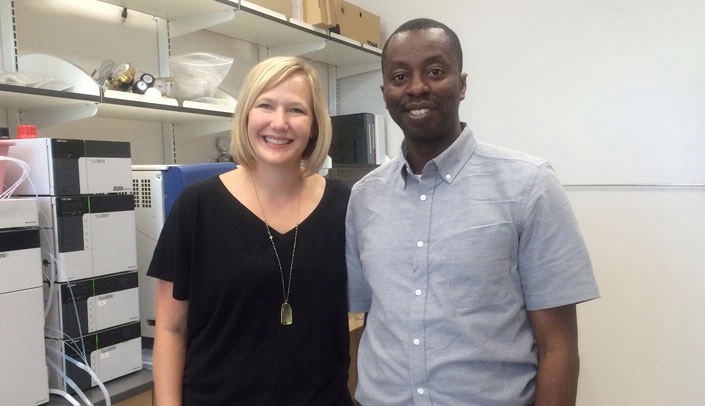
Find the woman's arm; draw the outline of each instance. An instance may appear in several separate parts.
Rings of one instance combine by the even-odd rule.
[[[188,301],[182,301],[174,299],[172,293],[174,283],[158,279],[157,290],[155,337],[153,356],[153,369],[156,406],[182,406],[182,386],[186,352],[187,338],[187,327]]]

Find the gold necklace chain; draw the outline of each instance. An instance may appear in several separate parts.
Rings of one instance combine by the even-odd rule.
[[[262,212],[267,233],[275,254],[280,273],[284,300],[281,306],[280,313],[280,323],[283,325],[291,325],[293,322],[293,312],[291,306],[288,301],[290,296],[291,283],[293,271],[294,258],[296,250],[298,231],[298,221],[295,226],[295,233],[291,257],[288,284],[285,284],[283,270],[279,255],[271,233],[267,218],[251,173],[250,176],[258,203]],[[299,207],[301,197],[299,193]]]

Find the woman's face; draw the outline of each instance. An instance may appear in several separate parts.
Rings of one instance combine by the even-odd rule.
[[[257,97],[248,115],[248,137],[258,163],[276,165],[292,165],[299,166],[304,152],[312,135],[313,114],[312,99],[312,93],[305,76],[298,74],[290,77],[275,86],[264,91]]]

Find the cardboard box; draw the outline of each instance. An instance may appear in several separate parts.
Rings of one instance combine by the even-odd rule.
[[[291,18],[292,14],[292,7],[291,0],[246,0],[249,2],[279,13],[284,14],[287,20]]]
[[[352,39],[356,40],[364,44],[380,48],[380,17],[361,8],[345,1],[341,1],[337,11],[337,16],[338,30],[331,29],[331,31]]]
[[[318,27],[325,28],[335,27],[337,24],[337,11],[339,7],[339,0],[303,0],[304,21],[307,23]]]

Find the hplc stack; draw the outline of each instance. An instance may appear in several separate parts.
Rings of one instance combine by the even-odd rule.
[[[32,139],[18,139],[10,151],[10,156],[28,162],[31,176],[15,191],[18,195],[37,196],[41,237],[42,259],[46,269],[44,299],[49,307],[46,322],[46,343],[48,363],[59,367],[49,371],[49,387],[72,392],[69,382],[84,390],[97,385],[96,377],[103,382],[140,370],[142,366],[135,230],[134,199],[132,192],[131,159],[129,142],[63,139],[36,138]],[[88,365],[94,371],[94,376],[76,366],[71,360]],[[22,174],[8,168],[7,175],[9,182]]]

